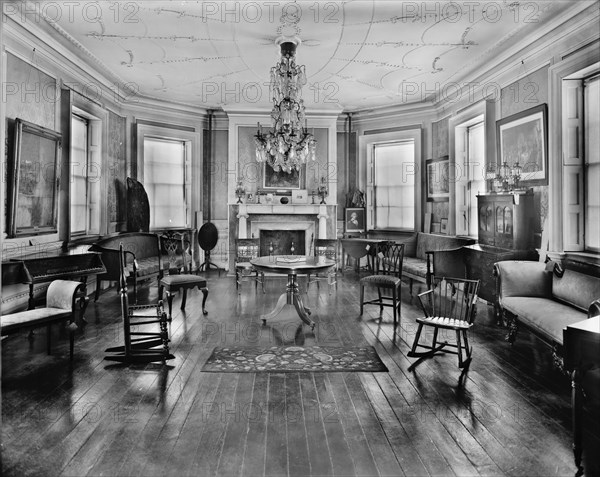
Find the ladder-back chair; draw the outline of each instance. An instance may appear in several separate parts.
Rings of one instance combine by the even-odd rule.
[[[385,306],[393,308],[393,317],[395,326],[399,324],[400,312],[400,292],[402,273],[402,269],[405,245],[392,242],[381,245],[379,253],[373,257],[374,262],[373,267],[375,274],[364,277],[360,279],[360,313],[362,316],[363,310],[363,306],[370,304],[379,306],[382,313]],[[364,302],[364,290],[366,286],[377,287],[378,298]],[[391,291],[391,295],[383,295],[381,291]]]
[[[185,310],[188,289],[198,288],[203,293],[202,312],[205,316],[207,313],[205,306],[208,294],[207,281],[205,277],[192,273],[192,266],[191,239],[187,233],[177,232],[171,231],[161,236],[161,241],[168,254],[169,259],[169,263],[178,264],[178,257],[181,257],[181,268],[169,266],[169,274],[160,279],[159,284],[159,298],[163,297],[163,291],[167,293],[168,309],[168,320],[171,321],[172,317],[172,304],[174,294],[180,291],[182,292],[181,310]]]

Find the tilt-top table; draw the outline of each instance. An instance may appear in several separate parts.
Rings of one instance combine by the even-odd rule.
[[[250,262],[255,268],[261,271],[288,275],[288,280],[286,288],[286,292],[279,297],[276,307],[269,313],[261,316],[263,323],[279,314],[285,305],[293,305],[302,321],[310,326],[313,330],[316,323],[308,317],[311,313],[310,309],[303,304],[298,285],[297,276],[299,274],[315,273],[328,270],[336,265],[335,261],[322,256],[315,257],[297,256],[288,256],[280,255],[278,256],[266,256],[253,259]]]

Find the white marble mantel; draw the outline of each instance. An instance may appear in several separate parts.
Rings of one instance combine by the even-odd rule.
[[[263,216],[267,215],[315,215],[319,223],[319,238],[323,239],[327,239],[327,220],[329,216],[327,212],[327,205],[323,204],[299,204],[279,205],[257,204],[239,204],[237,216],[238,222],[238,238],[242,239],[247,238],[247,221],[251,215],[259,215]]]

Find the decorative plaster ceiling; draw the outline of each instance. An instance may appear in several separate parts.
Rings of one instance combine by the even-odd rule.
[[[280,55],[274,41],[280,36],[301,38],[297,52],[297,63],[305,65],[309,83],[303,90],[307,110],[353,111],[429,100],[434,92],[452,94],[453,88],[470,80],[491,60],[500,58],[524,38],[559,20],[573,1],[428,2],[371,1],[319,2],[251,2],[167,1],[144,0],[113,2],[48,2],[65,7],[62,12],[48,8],[43,13],[56,24],[59,31],[85,50],[110,72],[109,78],[116,83],[130,83],[142,97],[207,108],[270,110],[271,103],[268,90],[269,72]]]

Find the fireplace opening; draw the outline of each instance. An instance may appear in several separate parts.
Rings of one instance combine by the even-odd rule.
[[[305,236],[305,230],[260,230],[259,241],[260,239],[260,256],[268,256],[269,254],[278,255],[306,255]],[[269,251],[272,245],[273,251]],[[294,250],[292,252],[292,246]]]

